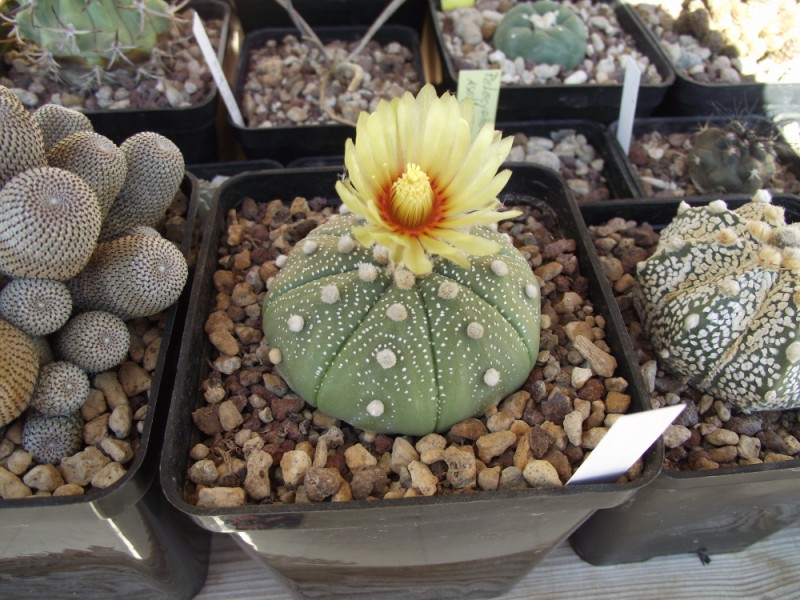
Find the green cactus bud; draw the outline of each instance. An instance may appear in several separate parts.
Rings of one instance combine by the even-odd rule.
[[[751,194],[762,188],[776,172],[774,149],[771,140],[761,137],[738,121],[733,121],[725,127],[708,127],[699,132],[693,142],[693,146],[688,156],[688,169],[691,180],[700,192],[742,193]]]
[[[541,0],[536,2],[517,5],[506,13],[496,30],[493,39],[494,46],[504,52],[509,59],[520,57],[536,63],[553,64],[561,65],[564,69],[573,69],[580,65],[586,54],[588,31],[578,15],[567,7],[548,0]]]
[[[475,258],[469,270],[441,258],[434,260],[433,273],[418,278],[403,268],[392,271],[380,254],[355,243],[350,233],[359,220],[353,215],[340,216],[315,230],[291,252],[281,272],[274,280],[264,304],[263,329],[277,361],[276,368],[293,389],[308,402],[329,414],[367,430],[418,435],[447,429],[455,423],[483,411],[520,387],[527,377],[538,354],[539,326],[539,290],[535,276],[524,258],[505,237],[484,227],[475,227],[471,233],[497,243],[501,248],[498,254]]]
[[[23,4],[14,19],[16,38],[24,45],[33,46],[48,53],[59,60],[67,60],[91,66],[108,67],[117,63],[134,63],[146,60],[175,19],[176,8],[163,0],[83,0],[33,0]]]
[[[800,406],[800,232],[795,225],[786,226],[781,208],[770,203],[769,193],[763,190],[755,195],[752,202],[736,210],[729,210],[721,200],[696,209],[682,204],[676,217],[662,232],[656,252],[646,261],[639,264],[634,302],[645,330],[662,363],[697,389],[728,401],[744,412],[796,408]]]

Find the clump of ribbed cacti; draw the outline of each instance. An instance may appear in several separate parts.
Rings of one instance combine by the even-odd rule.
[[[697,208],[682,202],[676,217],[662,232],[657,250],[649,259],[638,265],[638,286],[633,298],[645,331],[664,365],[687,380],[695,388],[727,401],[744,412],[800,408],[800,225],[786,225],[783,208],[771,203],[769,192],[761,190],[744,206],[731,211],[721,199]]]
[[[776,172],[776,152],[773,140],[757,133],[737,119],[721,127],[704,127],[694,138],[688,157],[688,172],[693,183],[701,193],[745,193],[752,194],[766,185]]]
[[[509,59],[520,57],[535,63],[559,65],[566,69],[572,69],[578,67],[586,56],[588,30],[577,14],[569,8],[558,3],[548,0],[540,0],[536,2],[519,4],[507,12],[499,24],[493,36],[493,45],[504,52]]]
[[[152,228],[163,218],[183,179],[183,156],[168,138],[146,131],[127,139],[120,147],[94,131],[85,115],[59,106],[45,105],[30,114],[11,91],[0,85],[0,260],[0,274],[8,279],[0,282],[0,427],[24,416],[23,447],[39,462],[55,462],[79,449],[82,427],[79,411],[89,392],[89,376],[115,367],[127,359],[131,337],[125,320],[157,314],[176,302],[188,277],[187,263],[179,249]]]
[[[10,17],[13,24],[12,34],[15,40],[19,57],[30,62],[46,65],[54,76],[73,83],[80,83],[90,86],[112,78],[115,70],[124,69],[146,71],[166,54],[165,39],[171,27],[180,22],[177,12],[185,6],[185,1],[177,4],[163,0],[93,0],[89,2],[82,0],[57,1],[53,0],[27,0]]]

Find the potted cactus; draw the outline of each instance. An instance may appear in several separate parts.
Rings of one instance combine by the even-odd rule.
[[[616,335],[615,314],[578,224],[574,201],[555,172],[530,166],[497,172],[513,142],[489,126],[471,132],[471,105],[425,86],[416,98],[409,93],[359,117],[356,138],[344,146],[348,177],[337,179],[337,168],[284,170],[242,174],[224,183],[210,210],[189,310],[196,318],[186,326],[168,429],[167,451],[162,456],[162,484],[168,499],[204,528],[231,533],[271,570],[277,570],[298,596],[352,597],[354,593],[421,597],[503,593],[599,505],[615,504],[648,480],[659,462],[656,450],[620,481],[563,487],[584,454],[603,434],[616,411],[639,410],[640,377],[628,368],[624,339]],[[345,551],[338,540],[345,529],[350,541]],[[503,212],[498,197],[516,206]],[[469,543],[479,535],[486,544]]]
[[[19,539],[0,553],[2,595],[52,591],[54,573],[61,592],[108,598],[106,583],[113,573],[124,575],[131,588],[120,587],[123,596],[133,589],[146,589],[151,597],[187,597],[203,580],[208,543],[202,534],[181,531],[181,518],[158,525],[154,515],[166,509],[151,484],[163,417],[163,405],[170,386],[161,376],[171,367],[175,349],[169,338],[180,322],[177,303],[187,279],[188,231],[193,220],[186,193],[193,194],[179,149],[166,138],[152,132],[137,133],[119,146],[94,131],[84,114],[56,105],[43,105],[32,115],[9,89],[0,86],[0,112],[3,130],[0,198],[4,207],[0,225],[0,365],[0,509],[4,539]],[[156,225],[182,245],[182,249],[159,233]]]
[[[797,499],[798,435],[796,286],[800,207],[793,196],[771,198],[768,191],[760,190],[749,200],[663,199],[582,209],[609,266],[614,260],[608,241],[616,237],[626,268],[613,283],[639,354],[654,404],[687,402],[685,413],[665,434],[665,468],[642,494],[620,506],[594,514],[570,539],[579,556],[594,564],[633,562],[671,553],[698,553],[703,560],[714,554],[738,551],[795,522],[800,512]],[[671,511],[676,504],[693,507],[691,511]],[[661,230],[657,236],[647,223]]]
[[[215,118],[217,93],[210,72],[192,36],[192,15],[196,12],[203,19],[221,62],[226,45],[230,9],[226,3],[215,0],[195,0],[191,3],[154,0],[132,4],[118,0],[93,2],[27,2],[3,9],[3,16],[10,24],[11,45],[5,51],[2,84],[14,89],[29,108],[54,103],[85,112],[96,130],[118,144],[138,131],[151,131],[163,134],[175,142],[191,162],[211,161],[216,158]]]

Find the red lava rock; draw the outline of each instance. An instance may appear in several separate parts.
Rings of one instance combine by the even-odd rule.
[[[290,413],[298,413],[302,411],[306,403],[299,397],[292,394],[288,394],[284,397],[272,396],[270,399],[270,407],[274,418],[278,421],[283,421]]]
[[[222,432],[222,426],[219,417],[219,408],[218,404],[214,404],[196,409],[192,414],[193,421],[199,430],[208,435],[218,434]]]
[[[528,434],[531,451],[535,458],[540,459],[546,455],[555,440],[553,437],[538,424],[532,426]]]

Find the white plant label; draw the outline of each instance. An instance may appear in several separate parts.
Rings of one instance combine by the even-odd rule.
[[[238,126],[244,127],[244,122],[242,116],[231,89],[225,77],[221,66],[202,22],[197,13],[195,11],[193,22],[193,33],[197,41],[202,53],[232,121]]]
[[[641,74],[633,59],[629,56],[625,56],[625,70],[618,122],[617,127],[617,138],[626,156],[629,150],[633,125],[638,98]]]
[[[612,482],[627,471],[663,433],[685,408],[684,403],[662,408],[624,415],[618,418],[600,442],[566,484]]]

